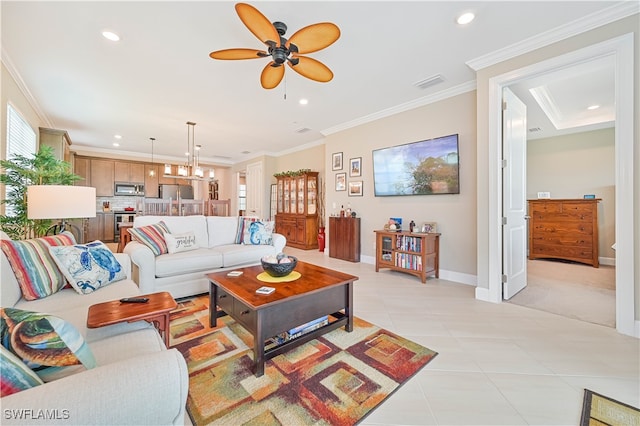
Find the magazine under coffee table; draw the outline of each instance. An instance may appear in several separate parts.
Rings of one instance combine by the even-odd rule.
[[[254,338],[255,376],[263,376],[265,361],[323,334],[342,326],[350,333],[353,329],[353,283],[359,277],[304,262],[298,261],[296,269],[302,276],[293,282],[273,283],[267,284],[276,289],[273,293],[266,295],[256,293],[257,289],[266,284],[256,278],[263,270],[260,265],[239,269],[244,273],[239,276],[227,276],[228,271],[207,274],[210,284],[210,326],[215,328],[219,314],[218,307],[250,332]],[[327,315],[331,317],[329,323],[278,345],[265,350],[265,340]]]

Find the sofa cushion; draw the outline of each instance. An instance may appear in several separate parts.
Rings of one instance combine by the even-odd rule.
[[[46,297],[57,292],[67,284],[61,271],[59,270],[49,252],[49,246],[71,245],[76,243],[72,233],[64,232],[58,235],[27,240],[17,241],[2,239],[0,243],[3,251],[19,284],[24,298],[28,300],[34,300]]]
[[[100,241],[95,241],[90,243],[70,246],[62,246],[50,247],[49,250],[55,262],[73,288],[80,294],[87,294],[99,289],[112,283],[126,278],[125,272],[108,247]]]
[[[43,384],[43,381],[19,358],[3,346],[0,345],[0,362],[2,366],[0,378],[1,378],[0,387],[0,398]]]
[[[57,316],[12,308],[1,308],[0,313],[0,337],[3,346],[20,358],[45,381],[49,381],[71,373],[69,366],[74,372],[78,369],[73,367],[81,364],[88,369],[96,366],[96,361],[89,347],[82,336],[74,326]]]
[[[190,216],[136,216],[134,220],[134,229],[139,226],[143,226],[160,221],[164,222],[168,228],[169,232],[178,234],[188,232],[193,232],[196,237],[196,242],[199,247],[207,247],[208,243],[208,239],[207,224],[205,216],[201,215],[194,215]]]
[[[150,248],[155,256],[168,253],[168,251],[163,233],[170,232],[166,224],[162,220],[160,222],[144,226],[129,228],[128,230],[133,240],[140,242]]]
[[[258,218],[254,217],[245,217],[240,216],[238,219],[235,240],[233,241],[237,244],[242,244],[244,236],[245,229],[253,222],[259,220]]]
[[[238,216],[207,216],[208,240],[208,247],[213,247],[235,243],[237,229],[238,227]]]
[[[178,234],[166,233],[164,234],[169,254],[187,251],[194,250],[199,247],[196,242],[195,235],[193,232],[187,232]]]
[[[222,254],[223,258],[223,267],[233,267],[241,265],[259,264],[262,257],[268,255],[276,255],[274,246],[270,245],[246,245],[232,244],[223,246],[216,247],[216,250]]]
[[[182,275],[194,272],[211,270],[223,266],[222,254],[215,249],[200,248],[192,251],[172,254],[165,254],[156,258],[156,277],[166,277],[178,275]]]
[[[249,245],[272,245],[272,236],[274,229],[274,221],[269,221],[256,220],[250,222],[244,228],[242,244]]]

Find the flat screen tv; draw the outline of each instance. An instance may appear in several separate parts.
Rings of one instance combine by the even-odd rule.
[[[382,196],[428,195],[435,194],[459,194],[459,165],[458,134],[446,136],[375,150],[373,153],[374,196]]]

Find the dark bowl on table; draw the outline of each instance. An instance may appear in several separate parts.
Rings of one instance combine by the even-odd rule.
[[[261,259],[262,266],[265,272],[274,277],[283,277],[289,275],[293,271],[297,264],[297,258],[293,256],[286,256],[290,259],[290,263],[269,263]]]

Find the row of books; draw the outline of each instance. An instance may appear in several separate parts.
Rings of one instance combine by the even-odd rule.
[[[328,316],[324,316],[291,329],[276,336],[269,338],[265,343],[265,349],[270,349],[291,340],[318,329],[328,324],[329,320]]]
[[[396,252],[395,257],[395,265],[407,269],[419,271],[422,271],[423,267],[422,262],[422,256]]]
[[[399,235],[396,239],[396,248],[400,250],[408,251],[421,252],[422,248],[422,238],[418,238],[409,236]]]

